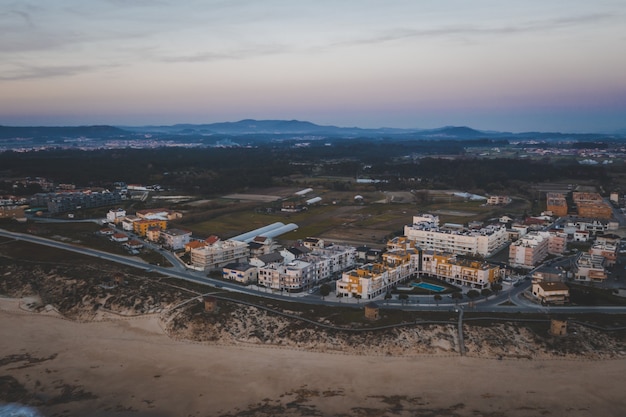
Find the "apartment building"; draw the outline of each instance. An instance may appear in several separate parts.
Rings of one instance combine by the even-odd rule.
[[[112,223],[117,224],[121,223],[122,221],[126,216],[126,212],[123,208],[120,208],[116,209],[112,209],[107,213],[106,218],[108,223]]]
[[[354,267],[357,261],[357,255],[356,248],[350,246],[331,244],[331,245],[320,247],[313,247],[310,254],[316,256],[329,260],[329,271],[331,275],[339,273]]]
[[[560,217],[567,216],[568,212],[568,207],[565,194],[561,193],[547,193],[546,198],[547,210],[551,212],[555,216]]]
[[[86,190],[80,191],[72,191],[53,193],[37,193],[30,199],[30,207],[46,207],[49,213],[54,214],[83,209],[99,207],[118,204],[123,200],[119,193],[106,190],[98,191]]]
[[[459,225],[448,225],[440,228],[438,217],[427,214],[414,216],[412,225],[405,226],[404,235],[422,249],[429,249],[441,252],[446,252],[461,255],[480,255],[486,257],[494,253],[508,242],[508,234],[504,225],[491,225],[478,229],[467,229]]]
[[[258,268],[258,285],[275,290],[293,292],[298,292],[310,288],[315,284],[314,274],[314,267],[312,263],[299,260],[295,260],[285,264],[269,264]]]
[[[192,232],[179,229],[172,228],[173,229],[161,230],[159,238],[163,243],[163,246],[171,250],[181,250],[185,248],[185,245],[189,243],[191,238]]]
[[[336,281],[336,292],[337,296],[356,297],[364,299],[371,299],[387,292],[394,286],[409,279],[418,273],[420,264],[419,251],[410,240],[405,237],[401,237],[390,240],[387,244],[387,250],[382,256],[382,263],[370,263],[343,273],[340,280]]]
[[[566,251],[567,247],[567,234],[563,232],[557,231],[550,231],[548,238],[548,254],[557,255],[562,255]]]
[[[205,246],[190,249],[190,256],[192,265],[198,269],[208,270],[217,268],[221,268],[230,263],[237,262],[246,262],[249,255],[249,251],[247,243],[238,241],[230,240],[222,241],[220,240]]]
[[[614,266],[617,260],[618,249],[616,245],[607,243],[600,243],[596,241],[589,250],[589,254],[600,256],[604,258],[604,266],[609,267]]]
[[[455,285],[460,285],[478,289],[482,289],[487,288],[501,277],[502,271],[499,266],[490,264],[486,262],[466,259],[459,259],[456,255],[448,253],[439,253],[432,250],[425,250],[421,256],[421,265],[420,274],[426,275],[438,278]]]
[[[343,273],[341,279],[336,282],[336,296],[353,297],[364,299],[372,299],[389,291],[396,285],[410,279],[417,271],[413,270],[410,263],[401,264],[395,267],[391,267],[382,263],[377,263],[373,264],[367,264],[352,270]]]
[[[582,217],[605,219],[611,219],[613,216],[613,208],[597,193],[572,192],[572,198],[577,209],[578,215]]]
[[[157,227],[164,231],[167,227],[167,220],[157,219],[152,220],[144,219],[142,220],[137,220],[132,223],[133,231],[138,235],[143,237],[147,235],[148,230],[153,227]]]
[[[545,232],[531,232],[512,243],[509,247],[509,264],[513,266],[528,268],[532,268],[546,258],[548,254],[549,240],[549,233]]]

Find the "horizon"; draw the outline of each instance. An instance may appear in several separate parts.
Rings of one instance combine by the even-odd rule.
[[[181,125],[188,125],[195,126],[230,123],[235,124],[246,121],[264,122],[267,121],[278,121],[308,123],[321,127],[348,129],[378,130],[385,129],[410,130],[417,132],[443,129],[450,128],[465,128],[480,132],[489,133],[515,134],[536,133],[561,134],[600,134],[605,135],[618,134],[626,134],[626,128],[620,128],[609,131],[584,131],[576,132],[563,130],[559,131],[551,131],[534,129],[519,131],[514,131],[509,129],[500,130],[463,125],[453,125],[449,124],[445,125],[429,127],[404,127],[386,126],[370,127],[322,124],[313,121],[300,119],[279,119],[275,118],[267,119],[258,119],[245,118],[237,120],[229,120],[209,122],[190,123],[184,122],[178,122],[170,124],[139,124],[135,125],[127,124],[106,124],[102,123],[86,124],[76,124],[72,125],[68,124],[46,125],[8,125],[0,123],[0,128],[69,128],[112,127],[122,129],[126,128],[159,127],[171,127]]]
[[[132,126],[216,123],[225,120],[311,120],[320,125],[374,128],[431,129],[443,126],[470,126],[476,130],[522,132],[610,133],[626,129],[626,56],[615,51],[626,50],[626,3],[553,0],[548,3],[537,0],[516,4],[496,4],[482,0],[468,4],[455,0],[427,3],[396,0],[389,2],[289,2],[273,0],[260,4],[253,2],[200,1],[183,3],[107,0],[87,4],[76,0],[60,0],[51,4],[11,3],[0,16],[4,35],[0,47],[0,126],[74,126],[97,125]]]

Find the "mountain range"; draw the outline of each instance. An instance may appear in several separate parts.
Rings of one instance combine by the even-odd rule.
[[[260,120],[247,119],[235,122],[225,122],[206,124],[179,124],[163,126],[111,126],[105,125],[85,126],[49,127],[42,126],[32,127],[18,127],[0,126],[0,139],[17,139],[48,140],[74,138],[136,138],[149,136],[166,137],[170,138],[224,136],[237,137],[259,135],[265,137],[274,135],[282,137],[289,136],[298,137],[305,136],[341,138],[392,138],[404,140],[415,139],[430,140],[445,139],[460,140],[481,139],[479,138],[521,140],[525,139],[550,140],[583,140],[626,139],[626,131],[613,134],[578,134],[554,132],[529,132],[521,133],[482,131],[463,126],[449,126],[433,129],[410,129],[388,128],[368,129],[356,127],[343,127],[318,125],[307,121],[289,120]]]

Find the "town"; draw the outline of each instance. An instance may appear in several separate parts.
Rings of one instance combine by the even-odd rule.
[[[352,245],[344,242],[309,236],[294,240],[281,238],[299,229],[297,224],[276,222],[223,239],[216,234],[200,237],[183,227],[184,211],[158,207],[130,212],[120,207],[109,209],[104,219],[92,219],[103,226],[96,234],[118,244],[130,255],[139,255],[143,252],[167,253],[172,265],[190,271],[203,272],[211,280],[222,280],[257,289],[260,296],[269,292],[291,296],[311,294],[337,299],[377,301],[423,299],[426,294],[439,304],[447,294],[451,303],[474,305],[475,300],[521,285],[525,285],[527,298],[540,305],[567,305],[570,301],[570,284],[583,284],[610,289],[615,296],[626,296],[623,280],[618,280],[619,255],[624,252],[618,230],[626,223],[621,209],[625,198],[614,192],[607,199],[595,192],[571,190],[569,185],[560,190],[545,192],[546,208],[540,215],[517,218],[503,215],[488,222],[474,220],[465,224],[441,222],[439,216],[429,213],[415,214],[403,228],[402,233],[387,239],[383,245]],[[73,184],[57,184],[39,177],[35,182],[48,192],[37,193],[28,198],[7,196],[0,200],[2,217],[24,223],[49,221],[55,217],[71,222],[79,211],[144,200],[163,191],[160,186],[127,185],[118,181],[114,190],[98,189],[77,189]],[[312,187],[296,191],[280,200],[280,210],[285,214],[313,209],[323,202]],[[485,206],[506,208],[513,200],[508,195],[493,195],[482,198]],[[356,196],[355,203],[362,204],[362,196]],[[475,198],[468,194],[456,193],[464,198]]]

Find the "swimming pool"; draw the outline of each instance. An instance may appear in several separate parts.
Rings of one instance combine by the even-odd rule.
[[[410,286],[417,287],[436,292],[440,292],[445,290],[445,287],[444,287],[437,285],[424,282],[420,282],[418,283],[410,283]]]

